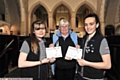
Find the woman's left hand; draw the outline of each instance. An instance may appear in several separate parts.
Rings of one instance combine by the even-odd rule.
[[[50,63],[52,63],[57,59],[53,57],[51,58],[49,58]]]

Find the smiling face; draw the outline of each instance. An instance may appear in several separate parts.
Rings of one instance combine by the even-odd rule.
[[[59,28],[60,31],[62,36],[64,37],[68,36],[70,27],[70,25],[68,21],[64,19],[61,19],[59,25],[60,25]]]
[[[60,25],[60,30],[62,35],[68,35],[69,29],[68,25],[67,24],[64,24]]]
[[[46,29],[44,24],[34,24],[34,29],[33,33],[35,34],[38,39],[42,39],[43,36],[44,38],[46,31]]]
[[[99,26],[97,26],[98,24],[97,25],[94,17],[89,17],[85,19],[85,28],[86,32],[90,35],[94,34],[96,32],[96,28]]]

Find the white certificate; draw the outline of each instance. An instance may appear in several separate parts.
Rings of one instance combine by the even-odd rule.
[[[46,48],[46,54],[47,58],[51,58],[54,57],[55,58],[62,57],[61,47],[60,46],[58,47],[54,47]]]
[[[69,57],[73,59],[81,59],[82,55],[82,49],[78,49],[74,47],[69,46],[66,54],[66,57]]]

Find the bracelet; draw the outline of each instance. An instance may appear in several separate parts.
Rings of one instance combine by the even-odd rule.
[[[40,59],[40,64],[42,64],[42,61]]]

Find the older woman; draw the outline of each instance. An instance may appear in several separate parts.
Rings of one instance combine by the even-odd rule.
[[[59,26],[59,30],[58,33],[54,34],[53,37],[53,44],[50,45],[51,47],[56,46],[61,46],[62,52],[62,56],[61,58],[57,58],[55,64],[55,76],[56,80],[74,80],[75,71],[76,67],[76,60],[69,58],[70,59],[65,59],[66,51],[67,53],[68,46],[79,47],[78,43],[78,39],[77,34],[70,30],[70,25],[68,21],[64,19],[61,19],[60,22]]]

